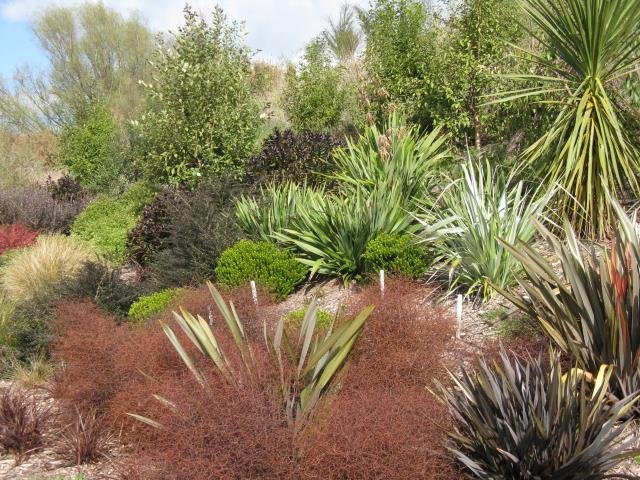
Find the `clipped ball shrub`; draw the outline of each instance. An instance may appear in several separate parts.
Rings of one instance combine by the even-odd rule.
[[[184,289],[178,288],[166,289],[147,295],[141,297],[132,304],[127,315],[136,322],[140,322],[150,318],[166,309],[172,302],[184,292]]]
[[[81,268],[84,263],[92,257],[91,252],[81,243],[70,237],[59,235],[49,236],[45,235],[39,237],[33,246],[20,250],[10,257],[0,272],[0,281],[3,289],[10,299],[17,302],[48,297],[56,292],[62,281],[69,277],[73,277]]]
[[[247,240],[242,240],[223,252],[216,267],[215,272],[218,283],[233,288],[254,280],[259,284],[266,287],[279,298],[283,298],[293,292],[297,286],[305,280],[308,268],[296,260],[292,253],[280,249],[273,244],[266,242],[255,242]]]
[[[72,235],[86,242],[93,247],[98,254],[115,263],[122,263],[126,257],[126,248],[128,232],[136,226],[138,216],[144,206],[153,196],[153,191],[143,184],[136,184],[119,197],[97,196],[76,219],[72,227]]]
[[[366,268],[368,272],[377,272],[380,270],[393,274],[404,276],[411,278],[419,278],[423,276],[428,267],[427,257],[424,251],[418,246],[412,243],[411,235],[381,234],[368,243],[364,253]]]

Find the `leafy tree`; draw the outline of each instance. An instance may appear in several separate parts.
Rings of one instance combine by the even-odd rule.
[[[245,160],[253,151],[259,124],[259,106],[252,97],[250,51],[244,44],[240,28],[237,24],[228,22],[221,8],[216,7],[210,22],[187,6],[185,10],[185,24],[167,40],[162,41],[153,59],[153,82],[145,83],[147,95],[146,109],[135,125],[139,137],[141,166],[150,178],[175,184],[194,184],[203,176],[229,171],[240,174]]]
[[[450,10],[446,29],[442,35],[442,44],[438,50],[438,61],[435,69],[437,73],[432,83],[434,101],[430,102],[436,121],[445,123],[456,135],[460,141],[463,134],[467,134],[476,148],[480,149],[486,136],[495,138],[498,134],[494,117],[505,113],[504,109],[483,107],[486,95],[494,92],[496,88],[502,81],[496,74],[508,72],[514,65],[511,44],[518,42],[523,36],[517,20],[522,13],[518,0],[463,0],[449,3]]]
[[[13,92],[5,86],[0,89],[0,118],[4,123],[34,130],[46,126],[61,127],[74,123],[89,103],[99,102],[106,105],[121,118],[130,118],[140,103],[141,90],[137,81],[147,78],[149,56],[153,50],[153,37],[149,30],[138,17],[123,18],[120,14],[101,3],[85,3],[78,6],[68,7],[54,6],[48,7],[37,16],[33,23],[33,30],[48,60],[46,72],[40,74],[28,69],[17,70],[15,77],[15,88]]]
[[[293,128],[298,131],[310,130],[315,131],[327,131],[337,128],[340,124],[343,117],[344,106],[348,95],[348,87],[343,81],[341,74],[341,69],[333,64],[325,40],[318,37],[307,45],[303,59],[297,67],[291,66],[286,75],[286,85],[283,95],[285,110],[289,117]]]
[[[389,111],[399,108],[413,121],[426,128],[433,124],[433,118],[427,98],[431,90],[427,78],[432,67],[438,34],[436,20],[421,0],[375,0],[367,12],[360,12],[361,21],[367,38],[364,60],[370,79],[367,89],[367,102],[372,118],[381,121],[387,117]]]

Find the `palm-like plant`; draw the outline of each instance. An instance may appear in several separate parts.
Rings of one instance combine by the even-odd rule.
[[[613,242],[608,250],[582,244],[569,224],[565,226],[566,241],[563,242],[541,225],[537,227],[561,263],[562,273],[558,274],[552,263],[532,247],[522,242],[505,246],[522,264],[526,276],[518,281],[527,295],[522,296],[507,292],[502,293],[522,310],[539,321],[543,329],[557,346],[575,359],[579,367],[593,373],[603,364],[614,365],[612,391],[622,396],[640,391],[640,310],[637,305],[640,298],[640,241],[633,220],[627,216],[617,202],[611,201],[618,219]]]
[[[354,59],[361,41],[361,35],[355,25],[355,13],[353,7],[345,2],[341,7],[337,21],[329,18],[329,28],[322,34],[329,48],[338,61],[344,64]]]
[[[515,75],[517,79],[538,82],[539,86],[505,93],[502,101],[528,96],[541,96],[546,103],[558,99],[560,111],[548,132],[525,151],[524,156],[531,165],[538,168],[553,183],[558,183],[565,191],[558,199],[561,213],[569,218],[578,230],[593,236],[600,236],[605,232],[612,212],[606,198],[606,191],[619,192],[627,188],[636,193],[640,192],[637,176],[640,171],[638,153],[625,130],[615,92],[616,83],[632,71],[640,57],[640,38],[637,27],[640,22],[640,3],[636,0],[524,0],[523,5],[535,27],[529,31],[551,55],[547,56],[527,51],[527,58],[547,73]]]
[[[269,391],[276,390],[281,396],[277,403],[283,405],[289,423],[297,432],[304,427],[330,384],[346,361],[367,319],[373,310],[373,306],[366,307],[351,320],[335,325],[335,320],[323,334],[317,333],[317,305],[313,301],[304,315],[297,340],[289,338],[285,331],[285,316],[280,319],[272,338],[264,325],[264,344],[272,360],[277,364],[279,383],[276,389],[269,387]],[[176,323],[199,352],[211,361],[222,377],[233,386],[240,388],[251,382],[258,369],[251,343],[247,338],[244,327],[236,312],[233,302],[227,304],[214,286],[208,283],[211,294],[232,338],[241,362],[239,369],[222,348],[218,339],[205,319],[200,316],[194,316],[183,309],[174,315]],[[207,380],[172,328],[165,324],[164,331],[178,354],[199,383],[206,389]],[[161,426],[152,419],[135,414],[129,415],[155,427]],[[175,404],[166,398],[156,396],[159,401],[171,408],[175,408]]]

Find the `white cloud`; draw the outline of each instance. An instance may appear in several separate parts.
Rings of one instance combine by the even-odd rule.
[[[290,58],[296,56],[305,43],[322,31],[326,24],[328,17],[336,14],[344,0],[220,0],[218,2],[232,19],[244,21],[248,35],[248,43],[254,49],[260,49],[260,56],[276,60],[282,57]],[[137,10],[148,22],[152,29],[162,31],[175,28],[181,24],[184,4],[181,0],[104,0],[105,4],[126,15]],[[26,21],[45,7],[51,5],[70,5],[77,4],[78,0],[0,0],[0,15],[6,19],[14,21]],[[190,4],[196,9],[205,12],[211,11],[215,2],[211,0],[190,0]],[[365,5],[367,0],[358,0],[354,3]]]

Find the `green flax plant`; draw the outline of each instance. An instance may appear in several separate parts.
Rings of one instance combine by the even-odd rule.
[[[640,57],[640,38],[637,27],[640,22],[640,3],[636,0],[523,0],[522,4],[532,25],[530,33],[549,55],[525,52],[525,57],[533,63],[535,73],[513,75],[516,80],[536,82],[538,86],[503,93],[500,102],[528,96],[539,96],[542,102],[558,104],[559,113],[546,133],[523,153],[526,162],[551,184],[559,184],[563,191],[558,191],[557,201],[561,215],[568,217],[578,232],[593,237],[603,237],[607,232],[612,213],[606,192],[618,193],[629,191],[636,195],[640,193],[640,185],[637,179],[640,168],[639,154],[626,128],[622,105],[616,92],[620,82],[634,70]]]
[[[475,295],[484,300],[488,300],[496,294],[495,286],[502,288],[515,284],[515,274],[519,267],[519,262],[504,245],[500,239],[512,242],[520,241],[528,245],[537,231],[531,220],[542,216],[549,200],[554,194],[553,190],[545,192],[542,187],[535,189],[528,189],[524,182],[515,179],[492,167],[489,163],[470,159],[462,167],[462,177],[453,181],[446,187],[434,208],[423,207],[418,219],[427,229],[427,239],[431,242],[433,221],[447,227],[435,246],[438,258],[449,268],[450,288],[462,287],[467,295]],[[420,232],[419,237],[425,234]]]
[[[374,307],[366,307],[352,319],[337,323],[335,318],[328,328],[319,332],[317,328],[317,304],[313,301],[306,310],[296,339],[285,331],[286,316],[280,319],[272,336],[268,333],[266,323],[263,328],[264,346],[272,363],[277,366],[277,375],[269,375],[268,378],[276,379],[277,385],[267,387],[269,392],[278,392],[275,404],[283,406],[289,425],[299,432],[308,422],[330,385],[346,362],[353,347]],[[255,383],[259,368],[254,349],[232,302],[227,304],[214,286],[208,283],[212,297],[231,337],[240,361],[240,366],[231,360],[233,356],[223,350],[219,339],[205,319],[200,316],[194,316],[182,308],[179,313],[174,312],[175,322],[191,344],[214,365],[216,370],[229,384],[240,389]],[[207,388],[209,382],[193,357],[185,347],[171,325],[163,324],[164,331],[181,359],[203,388]],[[136,414],[129,415],[155,427],[163,427],[153,420]],[[175,404],[168,399],[158,396],[157,400],[171,408],[176,408]]]
[[[474,478],[497,480],[598,480],[611,477],[608,472],[621,461],[639,454],[621,434],[633,419],[625,418],[637,400],[637,394],[612,402],[607,388],[614,367],[603,364],[592,377],[575,368],[563,373],[559,356],[552,353],[549,365],[545,366],[541,358],[523,363],[516,359],[511,360],[503,350],[500,359],[491,366],[482,360],[475,372],[469,373],[463,369],[461,376],[450,375],[455,388],[448,389],[439,384],[440,396],[453,416],[455,428],[450,434],[452,441],[451,452]]]
[[[375,126],[369,126],[357,141],[349,141],[346,148],[340,149],[334,154],[337,173],[328,178],[338,185],[331,193],[290,184],[272,187],[263,192],[262,200],[241,199],[236,211],[240,225],[248,235],[268,238],[294,250],[300,261],[309,266],[311,273],[341,277],[345,281],[359,278],[365,273],[364,252],[368,243],[381,233],[398,234],[414,233],[419,226],[412,215],[420,198],[424,203],[431,197],[437,173],[450,155],[446,143],[447,137],[437,129],[427,135],[422,135],[414,128],[408,127],[400,116],[393,114],[381,129]]]
[[[236,203],[236,216],[238,224],[245,234],[255,240],[272,242],[274,233],[281,232],[285,229],[290,227],[292,219],[296,217],[299,209],[308,204],[323,205],[325,200],[325,193],[323,189],[297,184],[293,182],[289,182],[280,185],[273,183],[261,189],[257,199],[250,196],[242,196]]]
[[[636,219],[628,217],[616,201],[612,199],[611,203],[617,218],[613,237],[608,247],[582,243],[569,223],[565,223],[564,240],[560,239],[539,223],[537,228],[560,264],[557,269],[554,261],[523,241],[504,245],[523,265],[523,276],[517,280],[524,294],[506,291],[501,292],[523,311],[538,321],[543,329],[557,347],[574,358],[579,367],[593,373],[603,364],[613,365],[612,392],[620,397],[640,391],[640,247]]]

